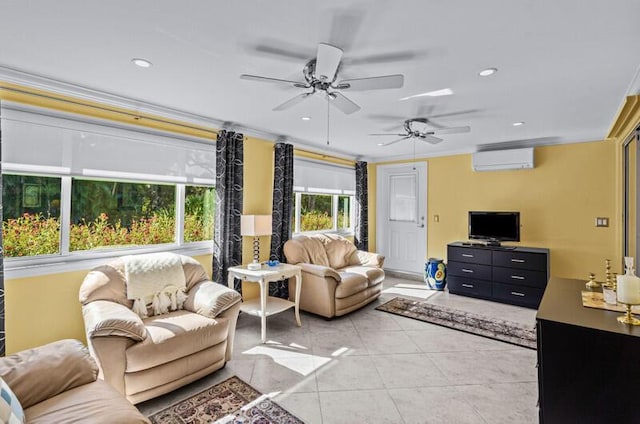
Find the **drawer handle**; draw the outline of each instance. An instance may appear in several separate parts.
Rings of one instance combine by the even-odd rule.
[[[463,253],[462,255],[463,257],[472,258],[475,256],[471,254],[467,254]]]
[[[467,284],[463,283],[462,286],[466,288],[474,288],[474,285],[470,284]]]
[[[511,275],[511,278],[514,279],[521,280],[525,280],[525,277],[517,275]]]
[[[462,268],[461,271],[467,273],[472,273],[475,271],[468,269]]]
[[[511,261],[511,262],[520,263],[525,263],[525,260],[521,259],[516,259],[512,258]]]
[[[511,294],[511,295],[523,297],[526,295],[524,293],[516,292],[512,291]]]

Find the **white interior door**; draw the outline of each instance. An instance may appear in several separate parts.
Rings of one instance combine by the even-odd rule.
[[[376,241],[377,251],[385,256],[385,269],[423,274],[426,255],[426,241],[427,235],[426,218],[426,163],[399,165],[386,165],[378,167],[377,180],[377,218]]]

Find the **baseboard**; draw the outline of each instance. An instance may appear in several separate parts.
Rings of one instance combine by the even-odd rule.
[[[422,274],[403,271],[393,270],[389,270],[385,269],[385,275],[392,277],[407,279],[417,281],[424,282],[424,277]]]

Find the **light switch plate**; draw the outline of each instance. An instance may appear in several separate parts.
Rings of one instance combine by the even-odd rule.
[[[609,218],[607,217],[597,217],[596,220],[596,224],[595,222],[596,227],[608,227],[609,225]]]

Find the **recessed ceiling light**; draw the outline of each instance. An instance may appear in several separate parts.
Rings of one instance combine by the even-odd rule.
[[[490,76],[494,74],[498,71],[497,68],[488,68],[481,70],[478,74],[483,77]]]
[[[148,68],[152,66],[152,63],[149,61],[145,59],[139,58],[133,58],[131,61],[136,65],[139,67],[146,68]]]
[[[384,146],[384,143],[382,142],[377,143],[378,146]]]
[[[518,122],[515,122],[511,124],[514,126],[520,126],[524,125],[524,122],[522,121]]]
[[[429,96],[427,97],[435,97],[446,96],[454,94],[452,90],[450,88],[447,88],[443,89],[427,92],[409,96],[399,99],[400,101],[407,100],[414,98],[423,97]]]
[[[308,116],[303,116],[301,119],[304,121],[310,121],[312,118]]]

